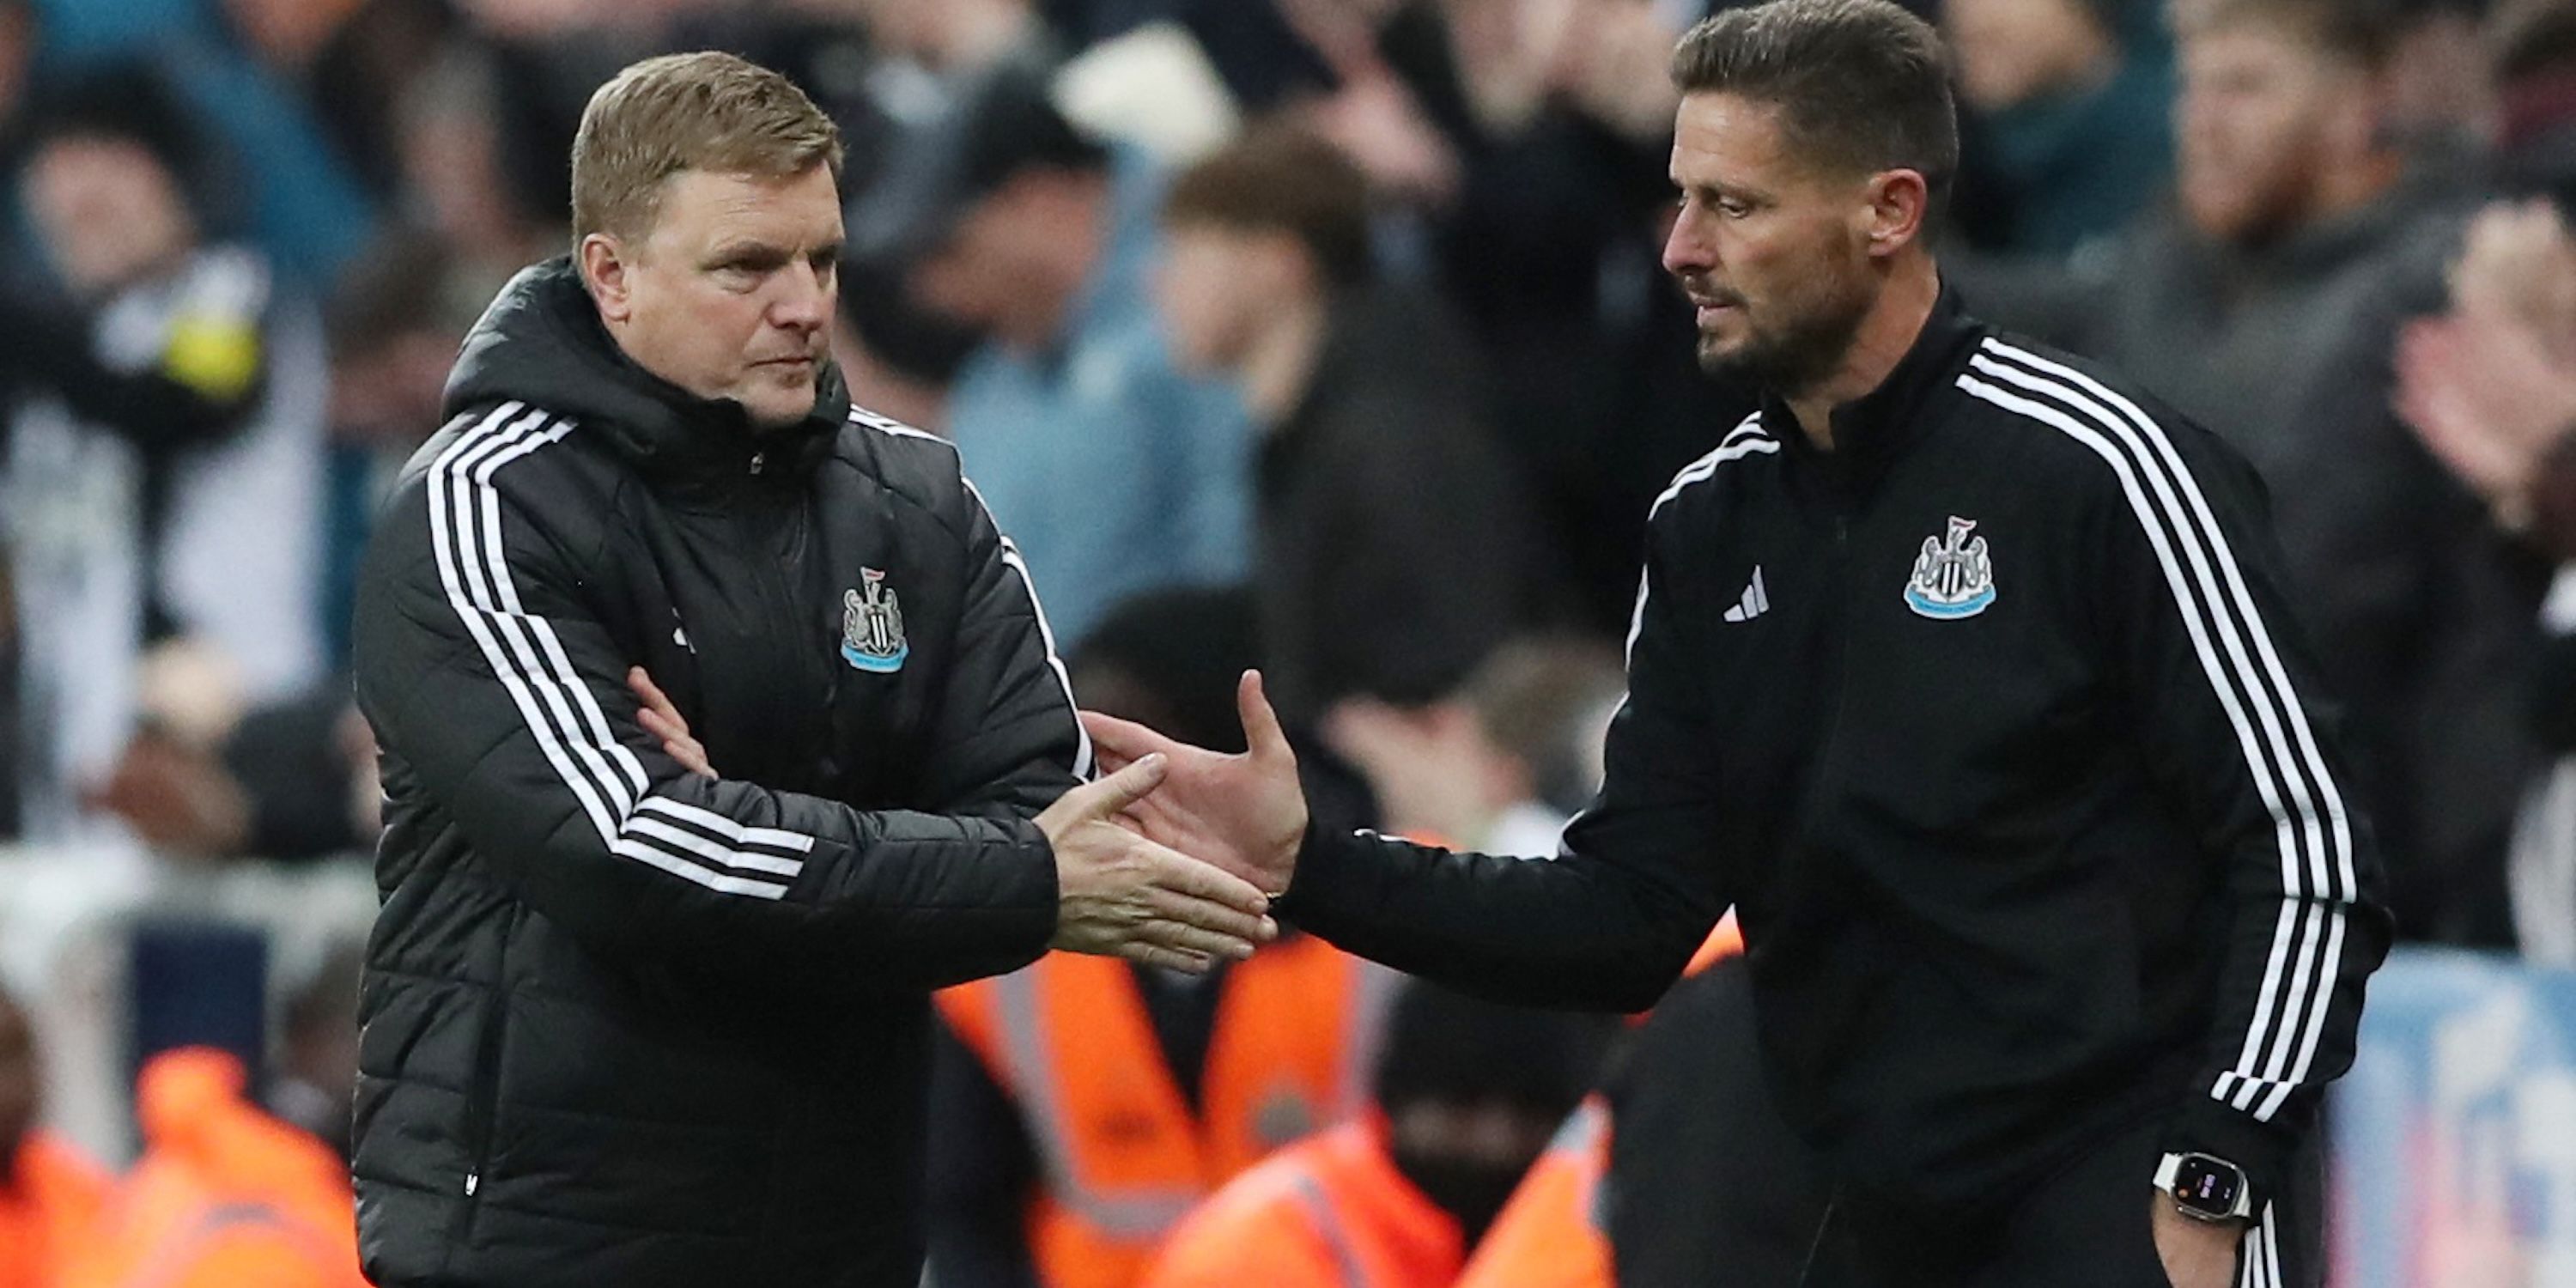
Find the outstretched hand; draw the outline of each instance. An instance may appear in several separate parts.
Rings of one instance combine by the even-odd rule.
[[[1264,697],[1259,672],[1247,672],[1238,686],[1238,706],[1249,750],[1240,755],[1226,755],[1180,743],[1141,725],[1094,712],[1081,713],[1104,770],[1114,772],[1158,754],[1167,762],[1160,788],[1128,804],[1119,814],[1121,824],[1159,845],[1209,863],[1248,882],[1274,898],[1287,891],[1309,820],[1295,758],[1275,713]]]
[[[1204,973],[1220,960],[1241,960],[1276,937],[1278,927],[1266,915],[1268,901],[1252,884],[1140,836],[1111,821],[1155,791],[1163,782],[1167,761],[1151,755],[1064,795],[1034,820],[1050,841],[1058,869],[1058,927],[1050,946],[1060,950],[1113,956],[1192,973]]]

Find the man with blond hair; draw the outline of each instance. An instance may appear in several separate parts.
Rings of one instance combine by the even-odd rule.
[[[388,824],[377,867],[384,905],[368,947],[353,1160],[364,1265],[377,1285],[910,1285],[918,1280],[924,1058],[932,988],[1020,967],[1051,946],[1200,971],[1275,934],[1256,889],[1120,830],[1107,820],[1159,782],[1159,761],[1080,787],[1091,757],[1024,566],[940,441],[854,407],[827,356],[842,233],[837,132],[784,77],[723,54],[686,54],[634,64],[593,96],[573,148],[574,251],[514,279],[469,337],[446,391],[450,424],[411,461],[370,549],[357,607],[358,698],[382,745]]]

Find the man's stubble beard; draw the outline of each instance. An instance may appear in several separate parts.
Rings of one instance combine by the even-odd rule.
[[[1865,281],[1837,281],[1831,298],[1808,305],[1783,324],[1754,331],[1742,346],[1730,352],[1719,350],[1711,336],[1702,331],[1697,347],[1698,361],[1706,374],[1746,384],[1783,398],[1799,398],[1830,377],[1842,365],[1873,302]]]

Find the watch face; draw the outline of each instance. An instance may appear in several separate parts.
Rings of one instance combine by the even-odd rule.
[[[2201,1155],[2184,1155],[2179,1160],[2172,1187],[2172,1195],[2178,1204],[2205,1215],[2223,1217],[2235,1211],[2245,1183],[2242,1172],[2231,1164]]]

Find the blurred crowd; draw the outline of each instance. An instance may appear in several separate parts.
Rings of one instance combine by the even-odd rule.
[[[1660,269],[1673,98],[1663,64],[1701,0],[0,0],[0,692],[0,836],[28,852],[125,851],[196,871],[241,861],[357,863],[376,827],[372,746],[345,693],[350,586],[376,497],[440,420],[445,371],[486,302],[521,267],[565,252],[569,141],[591,90],[641,55],[725,48],[788,72],[841,124],[850,152],[838,357],[862,405],[948,437],[1028,563],[1083,702],[1215,747],[1239,746],[1231,679],[1259,664],[1299,746],[1323,820],[1540,857],[1597,781],[1649,503],[1753,405],[1696,368],[1690,312]],[[1946,276],[1973,313],[2120,369],[2242,449],[2264,473],[2298,606],[2348,709],[2404,936],[2576,962],[2576,0],[1920,0],[1952,44],[1964,116],[1964,173],[1941,235]],[[1063,1160],[996,1055],[966,1037],[943,1052],[949,1266],[955,1282],[1022,1282],[1053,1253],[1023,1204]],[[1195,1113],[1218,1002],[1141,977],[1154,1037]],[[1541,1143],[1503,1123],[1485,1173],[1457,1173],[1444,1210],[1492,1219],[1492,1158],[1526,1167]],[[1588,1053],[1598,1036],[1467,1014],[1431,1030]],[[1562,1116],[1590,1076],[1463,1096]],[[308,1124],[345,1112],[345,1076],[250,1074],[303,1089]],[[216,1096],[243,1071],[189,1067],[172,1096]]]

